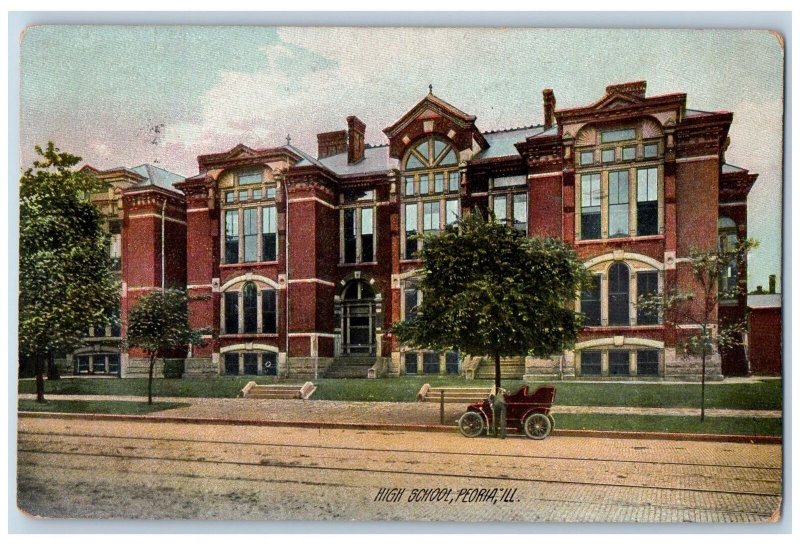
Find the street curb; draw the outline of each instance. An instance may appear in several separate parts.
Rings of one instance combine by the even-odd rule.
[[[129,415],[97,414],[93,413],[65,413],[37,411],[18,411],[18,418],[46,418],[80,420],[96,420],[126,422],[170,423],[185,424],[257,426],[264,427],[289,427],[317,429],[322,428],[361,430],[436,432],[453,432],[457,430],[456,426],[428,424],[400,424],[296,421],[262,420],[165,416]],[[637,432],[586,430],[564,430],[553,430],[552,436],[629,439],[688,441],[703,441],[766,444],[782,444],[782,436],[702,434],[662,432]]]

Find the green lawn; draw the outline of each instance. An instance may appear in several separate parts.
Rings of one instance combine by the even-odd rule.
[[[49,400],[44,403],[38,403],[34,400],[18,400],[18,411],[81,413],[137,415],[189,406],[189,403],[172,403],[155,401],[151,406],[145,402],[123,401],[91,401],[69,400]]]
[[[616,382],[612,383],[555,382],[557,390],[555,403],[561,405],[596,406],[699,407],[700,384]],[[426,382],[434,386],[490,387],[491,381],[467,381],[462,378],[421,376],[383,379],[321,379],[314,381],[318,388],[312,399],[359,401],[414,401],[421,386]],[[706,407],[711,408],[754,409],[782,409],[782,383],[781,379],[769,379],[750,383],[709,383],[706,387]],[[203,379],[154,379],[154,393],[155,397],[236,397],[241,388],[250,380],[265,383],[277,381],[264,377],[218,377]],[[83,379],[67,378],[45,383],[45,394],[106,395],[147,395],[147,379]],[[19,393],[35,393],[35,383],[31,379],[19,382]],[[522,385],[522,381],[506,381],[503,386],[512,390]],[[291,380],[294,385],[303,380]]]
[[[722,417],[707,418],[701,423],[698,416],[611,415],[601,414],[554,414],[557,429],[619,431],[672,432],[750,435],[782,436],[782,418],[756,418]]]

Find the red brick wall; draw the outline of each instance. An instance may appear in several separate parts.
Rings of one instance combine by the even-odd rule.
[[[533,178],[529,182],[529,214],[531,227],[530,232],[533,236],[537,236],[561,238],[562,234],[561,214],[562,210],[562,185],[561,174],[550,177]]]
[[[781,308],[751,308],[749,318],[749,351],[751,372],[753,375],[782,376],[782,335],[781,331],[782,321]]]

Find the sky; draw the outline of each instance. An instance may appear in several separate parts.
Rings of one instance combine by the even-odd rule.
[[[554,88],[558,109],[589,104],[602,97],[607,84],[646,79],[648,95],[685,92],[689,109],[734,112],[726,161],[760,175],[748,198],[748,234],[761,243],[749,258],[749,288],[767,284],[769,274],[777,274],[780,282],[783,119],[783,49],[777,37],[766,31],[720,30],[651,30],[269,27],[131,26],[34,26],[24,33],[21,49],[21,169],[33,161],[35,145],[52,141],[61,149],[79,155],[96,168],[131,167],[148,162],[188,177],[197,172],[196,155],[224,151],[240,143],[253,147],[282,146],[290,134],[292,144],[316,155],[316,133],[345,129],[347,115],[356,115],[367,124],[366,141],[374,145],[387,142],[382,132],[422,98],[431,84],[436,95],[477,118],[477,127],[487,131],[542,123],[542,88]]]

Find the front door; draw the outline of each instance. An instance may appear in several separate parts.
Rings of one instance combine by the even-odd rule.
[[[371,356],[375,355],[375,298],[373,290],[365,281],[353,281],[345,290],[342,308],[342,328],[343,340],[342,353],[348,355],[366,355]]]

